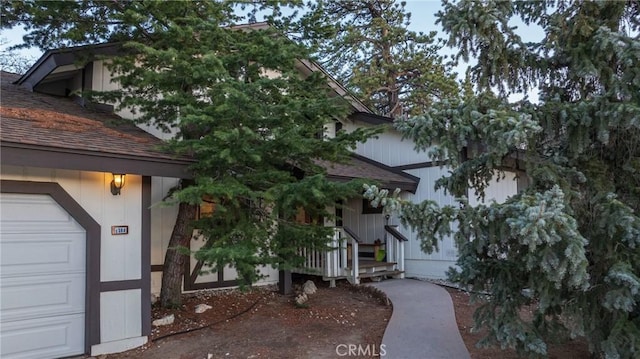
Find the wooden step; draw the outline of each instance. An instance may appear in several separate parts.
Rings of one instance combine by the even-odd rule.
[[[393,276],[398,275],[404,273],[404,271],[394,270],[392,271],[382,271],[370,273],[364,273],[359,275],[358,277],[362,279],[363,278],[368,278],[386,276]]]
[[[368,268],[383,267],[396,265],[398,263],[394,262],[381,262],[370,260],[361,260],[358,264],[358,269]],[[351,267],[347,267],[347,269],[351,270]]]

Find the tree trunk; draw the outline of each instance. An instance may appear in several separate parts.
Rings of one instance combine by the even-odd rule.
[[[177,217],[168,246],[165,256],[163,269],[161,293],[160,294],[160,302],[162,307],[169,308],[181,306],[182,283],[184,271],[184,267],[185,259],[189,258],[180,252],[180,247],[188,247],[192,236],[191,222],[196,216],[197,206],[186,203],[180,203]]]

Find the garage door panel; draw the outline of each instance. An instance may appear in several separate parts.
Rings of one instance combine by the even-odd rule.
[[[9,278],[4,279],[0,285],[2,293],[2,301],[0,305],[2,322],[14,320],[26,320],[39,317],[83,313],[85,304],[85,277],[83,273],[72,275],[52,275],[44,277],[31,277]]]
[[[4,194],[0,195],[1,220],[0,225],[0,358],[54,358],[82,354],[84,350],[85,325],[86,231],[61,207],[48,195]]]
[[[53,358],[78,354],[78,348],[83,348],[84,342],[83,338],[75,334],[84,331],[84,314],[77,315],[41,318],[24,321],[3,323],[1,331],[2,359]]]
[[[38,226],[54,223],[71,223],[75,222],[72,216],[62,208],[48,195],[24,194],[3,194],[1,202],[3,207],[0,211],[2,215],[2,222],[16,222]],[[30,213],[32,216],[24,216],[25,213]],[[37,207],[37,216],[33,211]]]
[[[3,276],[22,275],[27,275],[39,273],[73,272],[84,271],[85,265],[85,232],[52,233],[44,235],[29,233],[5,234],[3,227],[3,237],[0,249]]]

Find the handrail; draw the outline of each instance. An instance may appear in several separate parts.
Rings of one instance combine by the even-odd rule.
[[[398,240],[404,242],[410,241],[408,239],[393,226],[385,225],[384,227],[387,232],[389,233]]]
[[[342,227],[342,228],[351,238],[355,240],[358,244],[362,242],[360,238],[349,228],[345,226]]]
[[[359,277],[359,244],[361,241],[359,237],[350,228],[342,226],[344,232],[352,239],[351,256],[351,272],[349,276],[351,278],[350,282],[353,284],[360,284]]]
[[[404,253],[405,249],[405,242],[408,242],[408,238],[401,233],[397,230],[396,226],[385,225],[384,227],[386,232],[387,232],[387,236],[392,236],[397,239],[395,241],[389,238],[387,241],[387,252],[388,257],[393,258],[393,260],[396,264],[396,269],[401,273],[395,278],[404,278],[405,261],[405,257]]]

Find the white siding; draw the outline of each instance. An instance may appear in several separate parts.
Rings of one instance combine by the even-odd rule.
[[[354,199],[350,199],[343,210],[343,226],[351,229],[357,234],[364,243],[373,243],[377,238],[384,242],[385,234],[384,225],[386,224],[384,214],[379,213],[371,214],[362,214],[362,198],[355,198]]]
[[[135,280],[141,278],[141,213],[142,209],[141,192],[141,176],[128,175],[121,195],[115,197],[110,191],[111,173],[107,173],[38,168],[11,166],[2,166],[0,178],[12,180],[50,182],[56,182],[88,212],[101,227],[101,281]],[[141,336],[140,296],[126,295],[128,299],[119,301],[117,312],[109,311],[112,306],[108,299],[114,296],[126,296],[120,292],[110,292],[107,296],[102,292],[101,309],[102,315],[101,332],[102,339],[117,340]],[[129,225],[129,235],[111,235],[112,225]],[[113,320],[123,321],[117,325],[111,325],[103,322],[113,315]]]
[[[171,188],[177,185],[179,180],[170,178],[152,177],[151,214],[151,265],[160,265],[164,263],[164,257],[178,213],[178,206],[168,206],[162,203]],[[160,293],[162,276],[161,272],[151,272],[151,291],[156,294]]]
[[[506,201],[508,197],[517,193],[517,186],[516,173],[506,171],[503,173],[496,173],[490,182],[488,187],[485,191],[485,196],[484,201],[479,201],[477,198],[473,189],[469,189],[468,198],[469,196],[469,201],[472,206],[481,203],[490,203],[491,201],[495,201],[499,203]]]
[[[119,89],[120,87],[119,83],[115,82],[111,73],[105,64],[105,60],[99,60],[94,62],[93,66],[92,85],[92,89],[95,91],[110,91]],[[155,136],[162,139],[170,139],[175,135],[175,131],[170,133],[166,133],[155,127],[150,125],[138,124],[138,127]],[[130,109],[128,108],[117,111],[116,114],[126,119],[134,119],[137,115]]]
[[[427,162],[431,160],[424,151],[419,153],[415,151],[413,141],[407,139],[403,140],[401,134],[393,129],[390,129],[385,132],[378,135],[378,138],[372,138],[363,143],[359,143],[355,151],[358,154],[390,166],[399,166],[403,165]],[[369,125],[351,123],[345,124],[344,129],[350,132],[356,128]]]
[[[141,289],[133,289],[133,290],[106,292],[101,293],[101,302],[100,313],[101,321],[100,325],[101,331],[101,343],[106,343],[119,340],[126,338],[139,337],[141,332],[141,307],[140,303],[141,299]]]

